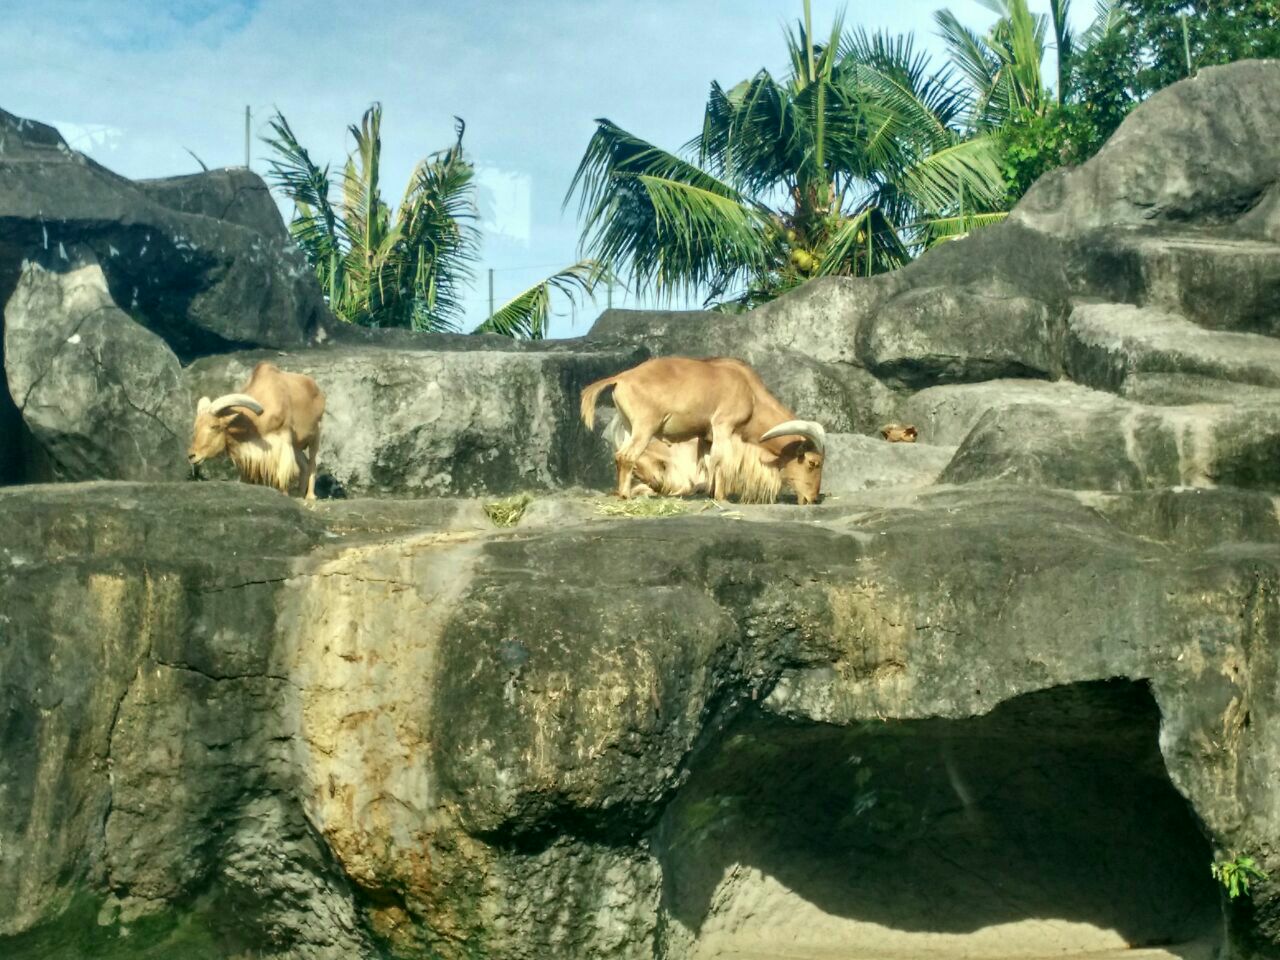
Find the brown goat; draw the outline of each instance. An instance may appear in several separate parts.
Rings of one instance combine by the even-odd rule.
[[[714,498],[723,499],[732,493],[747,502],[773,502],[784,482],[793,488],[801,505],[814,502],[819,495],[826,433],[818,422],[799,420],[770,393],[756,372],[746,364],[733,358],[696,359],[668,357],[652,359],[620,374],[594,382],[581,391],[581,415],[589,429],[593,424],[596,401],[606,389],[613,387],[613,401],[621,416],[625,439],[615,451],[618,496],[629,499],[636,469],[653,438],[676,444],[700,438],[710,442],[707,469]]]
[[[265,361],[257,364],[242,392],[224,395],[212,401],[207,396],[199,399],[188,458],[193,467],[226,451],[244,482],[271,486],[287,494],[294,481],[300,477],[306,500],[313,500],[321,421],[325,408],[325,397],[314,380],[306,375],[285,372]]]
[[[640,455],[633,470],[635,482],[630,491],[632,498],[656,495],[678,497],[711,492],[709,474],[709,444],[704,438],[698,438],[672,443],[654,437]],[[629,434],[624,419],[619,413],[610,420],[603,433],[615,452],[629,440]]]

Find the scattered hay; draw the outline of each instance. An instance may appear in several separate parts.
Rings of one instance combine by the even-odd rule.
[[[608,500],[597,505],[597,512],[603,516],[637,518],[668,517],[681,515],[689,512],[690,505],[685,500],[657,497],[648,497],[628,500]]]
[[[510,527],[519,523],[529,504],[534,500],[533,496],[527,493],[523,493],[495,501],[485,503],[483,509],[490,520],[496,527]]]

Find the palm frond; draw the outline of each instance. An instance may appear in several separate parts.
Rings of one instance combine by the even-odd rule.
[[[843,275],[848,276],[870,275],[895,269],[910,261],[911,255],[899,232],[877,207],[869,207],[855,216],[844,221],[832,235],[815,272],[815,276]]]
[[[966,236],[974,230],[993,225],[1004,221],[1008,216],[1008,212],[979,212],[935,218],[915,225],[918,229],[922,238],[922,245],[927,248],[943,241],[960,239]]]
[[[909,188],[923,210],[938,211],[947,209],[962,192],[977,206],[996,206],[1004,194],[1004,184],[999,165],[1001,146],[996,135],[981,135],[934,152],[903,172],[901,179]]]
[[[1125,18],[1125,11],[1120,5],[1119,0],[1095,0],[1093,20],[1089,26],[1081,35],[1079,44],[1082,49],[1088,49],[1099,42],[1121,26]]]
[[[319,167],[300,143],[284,115],[278,111],[267,122],[276,136],[263,138],[274,154],[269,161],[268,178],[284,195],[294,202],[297,212],[291,225],[291,233],[318,274],[331,306],[341,299],[344,286],[342,264],[344,254],[341,239],[345,232],[345,225],[330,200],[330,181],[329,166]]]
[[[463,121],[458,120],[456,144],[423,160],[414,171],[396,216],[402,231],[405,257],[397,266],[401,288],[412,302],[410,327],[422,330],[457,330],[465,312],[464,291],[474,278],[474,266],[479,256],[479,236],[474,224],[477,215],[474,199],[474,168],[462,152]]]
[[[593,260],[582,260],[530,286],[506,302],[472,332],[477,333],[494,333],[514,338],[541,339],[545,336],[552,309],[552,294],[557,293],[567,298],[575,307],[579,297],[590,297],[597,283],[606,280],[607,276]]]
[[[974,31],[963,25],[949,9],[936,11],[935,18],[951,60],[965,77],[973,92],[971,112],[971,127],[978,129],[991,125],[993,112],[1002,111],[1007,105],[994,102],[999,99],[998,80],[1001,62],[992,53],[986,42]]]
[[[629,275],[639,286],[652,286],[661,298],[706,287],[723,289],[733,276],[758,266],[765,259],[761,226],[766,211],[735,188],[698,167],[631,134],[607,120],[600,120],[568,191],[566,205],[577,195],[583,226],[583,253],[614,273]]]

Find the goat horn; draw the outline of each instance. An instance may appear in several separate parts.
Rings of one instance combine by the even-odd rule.
[[[761,436],[761,441],[769,440],[777,437],[791,435],[801,436],[810,441],[816,450],[820,454],[825,452],[825,429],[819,422],[807,420],[789,420],[776,425]]]
[[[257,400],[245,393],[233,393],[221,396],[211,402],[210,411],[214,416],[219,415],[229,408],[238,406],[243,407],[256,415],[263,414],[263,408]]]

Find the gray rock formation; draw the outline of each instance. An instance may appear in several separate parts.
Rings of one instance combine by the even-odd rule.
[[[100,263],[115,302],[135,319],[164,338],[184,361],[206,352],[246,346],[299,347],[328,315],[317,283],[300,252],[288,241],[278,215],[270,213],[257,176],[225,172],[139,184],[114,174],[69,148],[53,128],[0,112],[0,301],[6,300],[24,259],[49,256],[67,263],[91,252]]]
[[[890,952],[1101,951],[1168,940],[1211,943],[1222,935],[1218,896],[1206,870],[1215,851],[1266,854],[1274,841],[1275,691],[1264,680],[1280,622],[1280,534],[1271,497],[1217,490],[1077,496],[1008,485],[894,492],[810,510],[800,525],[780,506],[665,520],[608,520],[502,533],[433,509],[384,513],[337,500],[314,511],[258,487],[171,484],[28,487],[0,493],[0,509],[16,534],[0,552],[6,740],[0,755],[0,927],[9,957],[79,956],[74,950],[182,950],[193,959],[256,952],[278,957],[445,956],[683,957],[855,945]],[[1238,942],[1258,932],[1233,913]],[[1160,882],[1134,882],[1134,861]]]
[[[1206,70],[1140,107],[1093,162],[1039,183],[1007,224],[943,246],[884,278],[820,280],[750,315],[609,312],[579,341],[541,344],[333,329],[320,344],[206,356],[184,370],[177,403],[238,387],[259,358],[314,375],[330,397],[321,462],[351,497],[307,507],[267,490],[230,484],[68,484],[0,489],[0,954],[19,960],[101,957],[447,958],[1063,957],[1205,960],[1280,956],[1280,884],[1270,879],[1232,903],[1209,875],[1212,861],[1246,855],[1280,878],[1280,411],[1275,319],[1280,62]],[[583,383],[657,353],[736,354],[754,363],[783,400],[831,427],[825,501],[813,507],[675,504],[673,518],[642,518],[607,510],[608,451],[577,424],[576,396]],[[256,230],[263,206],[229,177],[128,187],[174,215]],[[10,309],[38,294],[58,299],[56,333],[25,324],[4,358],[64,357],[66,298],[88,274],[30,271]],[[484,496],[538,490],[517,526],[487,522]],[[874,433],[886,419],[916,424],[921,443],[885,444]],[[60,154],[54,134],[24,128],[20,149]],[[88,279],[109,321],[127,323]]]
[[[186,397],[178,360],[162,339],[136,323],[113,303],[101,268],[93,261],[57,273],[34,263],[27,263],[4,312],[4,371],[12,397],[40,455],[31,461],[51,479],[181,479],[186,473],[182,440],[186,430],[179,403]]]

